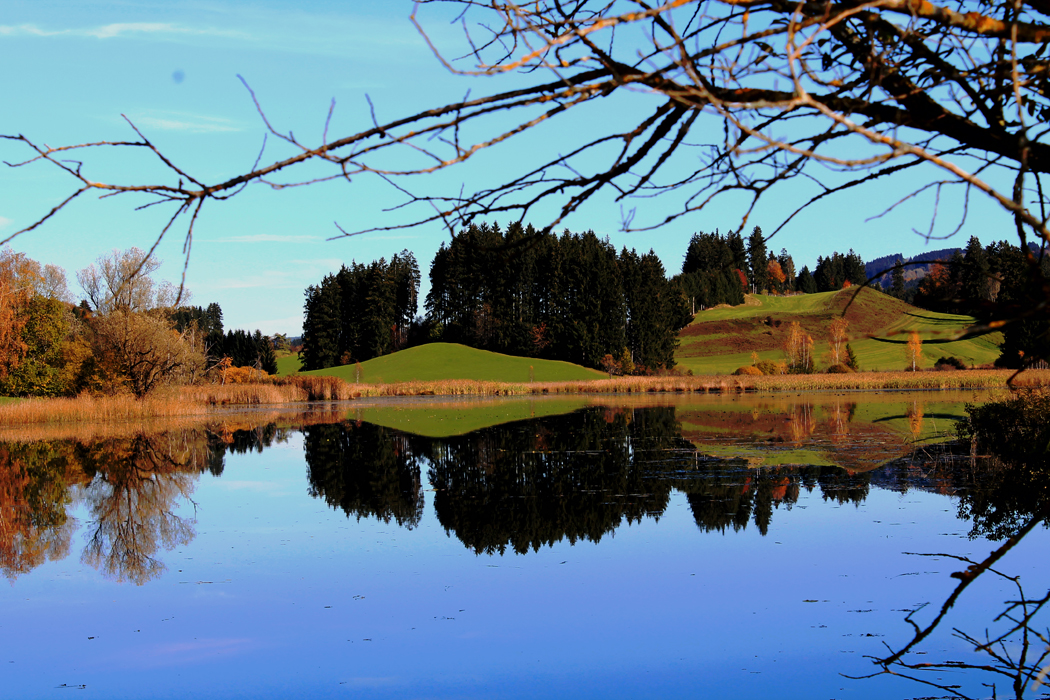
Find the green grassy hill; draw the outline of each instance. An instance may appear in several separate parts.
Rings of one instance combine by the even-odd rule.
[[[569,363],[506,355],[480,350],[457,344],[431,343],[373,359],[361,363],[360,381],[370,383],[391,383],[411,381],[436,381],[461,379],[481,381],[522,382],[552,382],[597,379],[608,377],[605,373]],[[347,365],[302,373],[335,376],[351,383],[357,380],[357,365]]]
[[[300,371],[302,366],[301,361],[296,353],[278,355],[276,362],[278,375],[286,375],[293,374]]]
[[[723,374],[752,363],[751,353],[756,352],[761,360],[782,361],[790,322],[796,321],[814,338],[818,371],[827,366],[829,328],[831,321],[844,312],[849,324],[850,345],[857,355],[862,370],[902,370],[908,367],[905,350],[909,331],[918,330],[923,341],[923,367],[930,367],[940,356],[956,356],[969,365],[989,364],[998,357],[1001,337],[998,333],[966,341],[953,340],[974,320],[970,317],[924,311],[875,290],[865,289],[854,299],[854,290],[784,297],[749,295],[744,305],[699,311],[692,323],[680,332],[680,345],[675,357],[679,366],[699,374]]]

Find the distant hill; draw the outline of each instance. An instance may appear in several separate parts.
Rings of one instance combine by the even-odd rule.
[[[698,313],[693,322],[679,333],[680,345],[675,357],[678,364],[698,374],[727,373],[752,362],[751,353],[756,352],[762,360],[782,361],[790,322],[797,322],[814,338],[817,368],[827,367],[829,324],[846,309],[851,345],[859,359],[862,370],[902,370],[908,367],[905,351],[909,330],[918,330],[924,342],[924,366],[929,367],[941,356],[959,357],[968,365],[990,365],[999,355],[1000,333],[964,341],[955,340],[972,321],[972,317],[935,313],[919,309],[880,292],[865,288],[854,300],[854,290],[782,297],[748,295],[745,305],[710,309]]]
[[[908,263],[926,263],[924,264],[911,264],[904,268],[905,283],[919,280],[927,274],[934,261],[949,260],[959,248],[949,248],[926,252],[910,257],[906,257],[899,253],[880,257],[865,263],[865,274],[870,279],[881,272],[891,269],[899,258]],[[892,282],[891,276],[888,272],[875,282],[885,288],[889,288]]]
[[[883,256],[865,263],[865,273],[869,280],[881,272],[888,270],[894,265],[899,257],[909,264],[904,270],[905,280],[911,286],[928,274],[933,262],[949,260],[957,251],[961,252],[961,248],[947,248],[922,253],[910,257],[906,257],[899,253]],[[887,272],[874,284],[880,284],[884,288],[889,288],[891,284],[891,275]],[[1038,254],[1040,248],[1037,244],[1030,242],[1029,247],[1034,254]]]
[[[369,360],[360,364],[360,381],[370,383],[393,383],[411,381],[469,380],[511,382],[548,382],[598,379],[608,377],[605,373],[570,363],[506,355],[449,343],[430,343]],[[308,375],[337,376],[349,382],[356,381],[358,374],[357,365],[352,364],[302,373]]]

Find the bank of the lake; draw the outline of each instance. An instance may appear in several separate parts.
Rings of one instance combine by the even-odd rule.
[[[234,407],[303,406],[310,402],[353,401],[369,398],[427,396],[543,396],[603,394],[676,394],[813,392],[836,391],[933,391],[1050,386],[1050,370],[1031,370],[1020,374],[1007,370],[944,371],[752,376],[680,376],[620,377],[586,381],[504,383],[491,381],[458,380],[405,382],[392,384],[351,384],[334,377],[292,376],[265,383],[222,385],[214,384],[167,388],[140,400],[129,396],[82,396],[74,398],[25,399],[0,404],[0,426],[118,421],[183,416],[205,416]]]

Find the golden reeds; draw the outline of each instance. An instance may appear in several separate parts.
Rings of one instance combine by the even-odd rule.
[[[0,405],[0,425],[85,422],[126,422],[165,417],[210,415],[220,407],[288,405],[314,401],[344,401],[369,397],[425,396],[505,396],[599,394],[634,394],[839,391],[848,390],[928,390],[1004,388],[1014,373],[1008,370],[972,370],[953,372],[870,372],[847,374],[824,374],[741,376],[731,375],[623,377],[586,381],[535,383],[506,383],[465,380],[454,380],[384,384],[351,384],[334,377],[300,375],[251,384],[205,385],[181,387],[140,400],[129,396],[32,399]],[[1050,386],[1050,370],[1030,370],[1014,377],[1014,386]]]

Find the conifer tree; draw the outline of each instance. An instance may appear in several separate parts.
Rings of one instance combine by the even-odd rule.
[[[890,294],[896,298],[900,299],[904,299],[905,293],[905,285],[903,265],[903,261],[899,256],[892,272],[892,280]]]
[[[341,300],[338,283],[334,275],[327,275],[319,286],[309,286],[306,291],[302,360],[304,370],[324,369],[338,365],[340,357]]]
[[[766,246],[761,227],[755,226],[748,240],[747,251],[751,285],[751,292],[757,293],[768,288],[767,267],[768,263]]]

